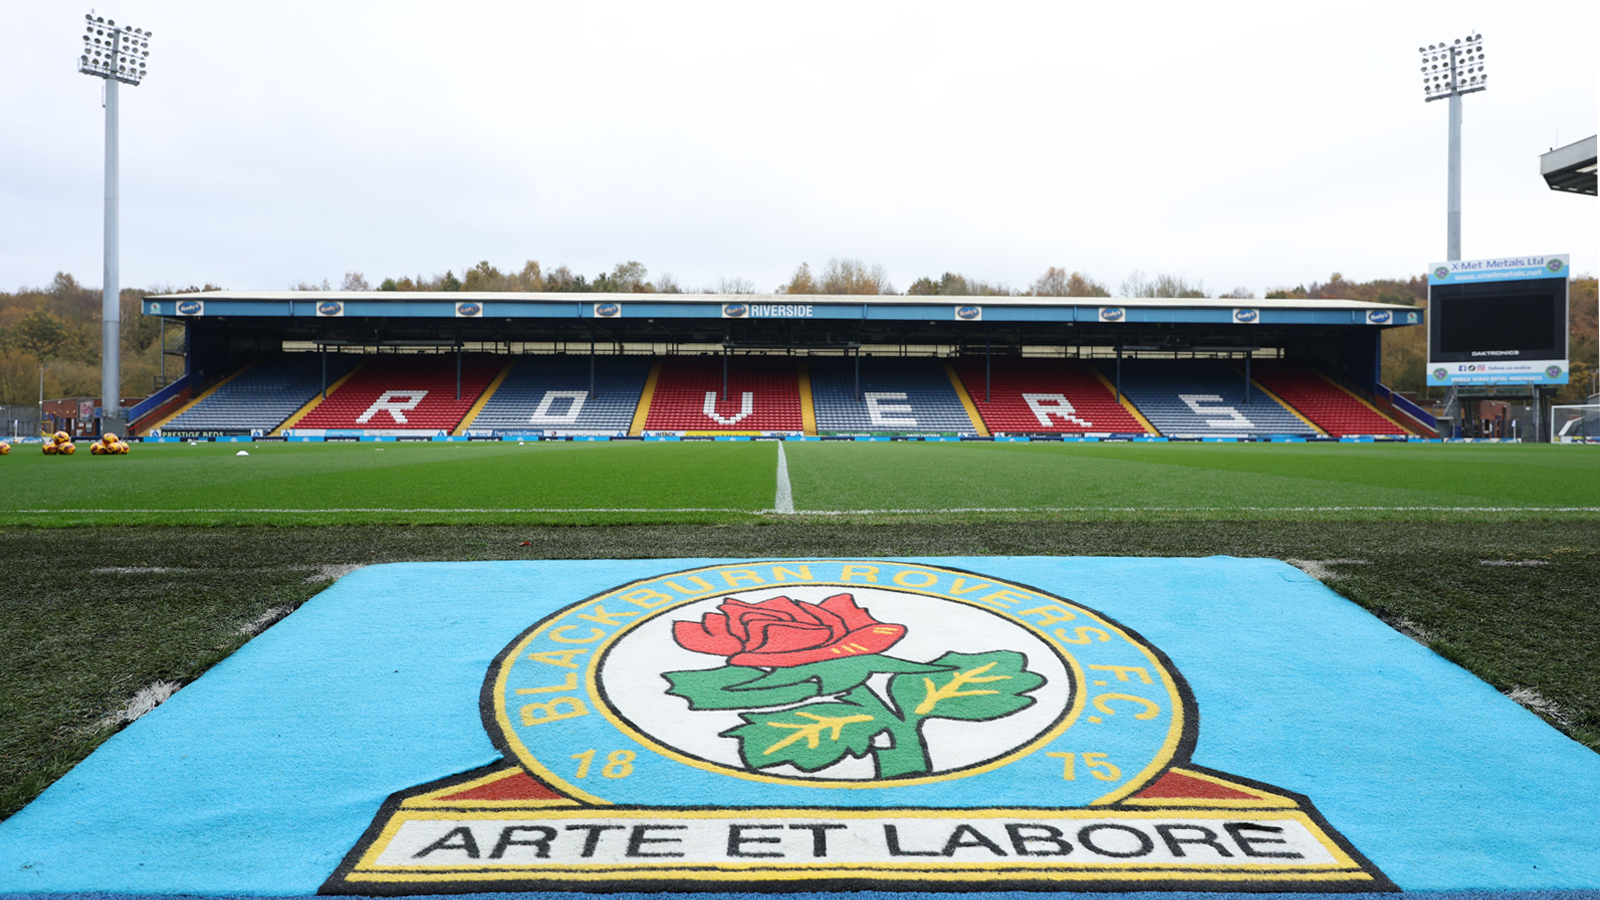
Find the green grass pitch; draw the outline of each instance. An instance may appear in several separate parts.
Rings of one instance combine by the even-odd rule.
[[[441,524],[734,522],[771,514],[776,493],[778,445],[772,442],[596,443],[393,443],[140,445],[127,457],[46,457],[34,447],[21,446],[0,461],[0,524],[45,526],[99,524]],[[1593,448],[1537,445],[1307,444],[1051,444],[790,442],[784,446],[795,509],[800,513],[874,517],[930,514],[968,518],[1363,520],[1381,518],[1456,520],[1600,517],[1600,455]]]
[[[1332,588],[1529,706],[1579,742],[1600,746],[1600,452],[1588,446],[1452,444],[1084,444],[791,442],[782,444],[796,515],[775,512],[779,445],[771,442],[262,444],[136,445],[126,457],[44,457],[36,445],[20,445],[0,460],[0,709],[0,818],[17,810],[121,727],[113,714],[143,687],[162,682],[186,684],[251,638],[251,623],[295,608],[352,566],[393,561],[568,558],[1016,555],[1252,556],[1299,560]]]

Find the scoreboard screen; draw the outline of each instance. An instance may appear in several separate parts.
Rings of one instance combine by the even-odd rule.
[[[1566,357],[1566,279],[1543,279],[1530,281],[1442,286],[1431,291],[1430,320],[1440,361],[1455,361],[1488,358],[1562,359]]]
[[[1553,256],[1435,264],[1430,271],[1428,326],[1429,349],[1428,384],[1563,384],[1567,382],[1568,285],[1565,258]]]

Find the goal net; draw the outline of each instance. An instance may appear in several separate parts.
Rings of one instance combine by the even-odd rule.
[[[1600,404],[1585,404],[1583,405],[1558,405],[1551,407],[1551,433],[1553,441],[1563,443],[1586,442],[1600,442]]]

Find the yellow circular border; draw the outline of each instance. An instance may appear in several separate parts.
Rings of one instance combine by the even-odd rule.
[[[626,624],[594,646],[584,678],[586,693],[602,716],[619,732],[660,756],[712,773],[757,782],[816,788],[881,789],[945,782],[994,771],[1049,745],[1075,723],[1087,701],[1087,679],[1077,658],[1035,624],[1008,616],[1006,612],[965,599],[913,588],[809,578],[765,586],[710,591],[685,597]],[[1068,714],[1047,732],[992,762],[935,776],[879,781],[828,781],[788,778],[735,769],[687,756],[648,737],[618,717],[596,685],[598,662],[616,640],[643,623],[692,603],[757,590],[799,586],[825,586],[890,590],[964,604],[999,615],[1032,632],[1068,663],[1076,687]],[[495,676],[494,713],[502,735],[520,762],[548,784],[574,798],[602,806],[615,803],[577,787],[540,762],[515,731],[506,710],[505,692],[510,670],[532,641],[561,625],[566,617],[642,585],[712,571],[767,565],[798,566],[823,564],[880,565],[929,570],[957,577],[975,576],[1065,604],[1137,649],[1152,664],[1167,691],[1172,712],[1166,738],[1148,765],[1117,789],[1090,802],[1092,806],[1114,802],[1140,788],[1169,763],[1184,732],[1185,702],[1165,664],[1144,644],[1096,612],[1066,598],[991,575],[921,564],[869,559],[849,560],[812,559],[739,561],[665,573],[630,582],[561,609],[503,655]]]

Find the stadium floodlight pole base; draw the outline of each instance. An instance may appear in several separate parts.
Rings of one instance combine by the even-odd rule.
[[[112,423],[117,422],[116,432],[121,433],[120,380],[120,318],[118,208],[118,91],[119,83],[115,77],[105,77],[104,262],[102,321],[102,367],[101,378],[102,432],[112,428]]]

